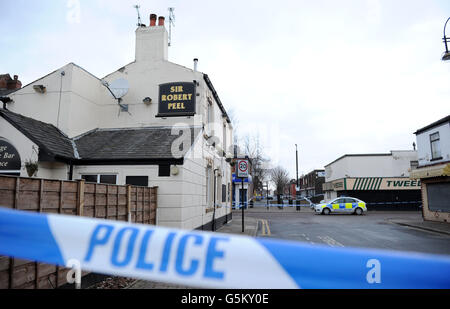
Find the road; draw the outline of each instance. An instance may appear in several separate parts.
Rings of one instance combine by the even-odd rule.
[[[421,220],[421,212],[386,211],[382,212],[375,211],[369,212],[365,215],[359,216],[345,214],[317,215],[307,208],[303,207],[299,213],[292,206],[284,209],[273,208],[269,211],[264,207],[256,207],[246,210],[245,215],[259,219],[258,237],[268,237],[305,242],[312,244],[323,244],[334,247],[359,247],[441,254],[450,255],[450,235],[443,234],[416,229],[391,223],[388,219],[414,219]],[[232,220],[241,220],[240,212],[234,211]]]

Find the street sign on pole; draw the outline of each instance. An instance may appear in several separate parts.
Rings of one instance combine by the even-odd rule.
[[[249,175],[249,164],[248,160],[237,160],[237,177],[242,178],[247,178]]]
[[[249,164],[248,160],[244,159],[238,159],[237,162],[237,169],[236,167],[237,173],[237,177],[241,178],[242,184],[241,195],[240,195],[242,214],[242,232],[244,232],[244,208],[245,204],[244,199],[244,178],[248,178],[249,176]]]

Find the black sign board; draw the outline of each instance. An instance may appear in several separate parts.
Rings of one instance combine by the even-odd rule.
[[[0,137],[0,174],[15,174],[20,173],[21,167],[21,161],[20,156],[16,148],[10,143],[5,139]]]
[[[193,116],[196,112],[196,86],[194,83],[186,82],[178,82],[176,83],[168,83],[159,85],[159,100],[158,113],[157,117],[167,117],[188,116]]]

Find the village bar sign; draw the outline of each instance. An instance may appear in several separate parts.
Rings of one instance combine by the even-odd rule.
[[[15,175],[20,174],[21,166],[21,161],[20,156],[16,148],[5,139],[0,136],[0,175],[2,174]]]
[[[196,109],[196,86],[194,83],[186,82],[178,82],[176,83],[168,83],[159,85],[159,100],[158,113],[157,117],[166,117],[189,116],[194,116]]]

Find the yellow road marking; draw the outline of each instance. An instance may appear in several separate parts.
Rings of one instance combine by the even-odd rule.
[[[268,221],[266,220],[267,235],[270,236],[271,236],[271,231],[270,230]]]
[[[268,222],[267,220],[262,219],[258,221],[262,222],[261,223],[261,225],[262,229],[261,227],[262,232],[261,235],[264,236],[270,236],[271,234]]]

